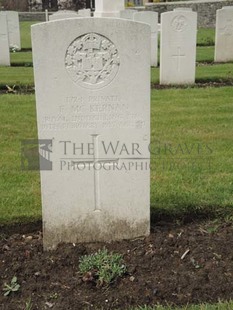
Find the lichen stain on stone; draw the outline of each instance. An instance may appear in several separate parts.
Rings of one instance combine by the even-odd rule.
[[[43,241],[44,250],[55,250],[59,243],[75,243],[102,242],[106,242],[117,241],[125,239],[131,239],[148,236],[150,232],[150,223],[149,219],[141,220],[132,220],[128,221],[123,219],[114,220],[110,220],[110,217],[105,217],[105,221],[101,215],[101,220],[92,215],[81,221],[70,223],[66,225],[52,226],[48,227],[48,225],[44,223]]]

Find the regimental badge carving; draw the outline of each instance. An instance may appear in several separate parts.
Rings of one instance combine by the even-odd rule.
[[[120,60],[118,51],[114,44],[107,38],[99,34],[93,33],[88,33],[77,38],[71,43],[66,52],[65,59],[65,67],[73,81],[83,87],[91,89],[98,89],[103,87],[109,84],[113,80],[117,73],[119,69],[120,64]]]
[[[186,17],[182,15],[179,15],[177,16],[172,20],[171,25],[174,30],[178,32],[182,32],[183,31],[187,28],[188,24],[187,18]]]

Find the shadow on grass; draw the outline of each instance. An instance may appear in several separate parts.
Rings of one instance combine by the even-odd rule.
[[[151,225],[152,227],[157,225],[162,226],[166,226],[172,223],[183,225],[195,222],[200,222],[218,219],[221,220],[233,219],[233,206],[222,207],[216,206],[203,206],[203,207],[192,205],[188,206],[185,210],[180,209],[178,210],[167,210],[155,207],[152,204],[151,209]],[[33,220],[32,218],[23,217],[25,218],[18,218],[15,222],[2,224],[0,226],[0,238],[14,234],[25,234],[37,232],[42,230],[42,219]]]
[[[151,225],[155,224],[159,222],[170,223],[175,223],[186,224],[194,222],[199,222],[207,220],[222,219],[233,218],[233,206],[220,207],[218,206],[205,206],[199,207],[201,206],[192,205],[186,206],[185,210],[181,209],[175,210],[168,210],[162,209],[152,205],[151,208]]]

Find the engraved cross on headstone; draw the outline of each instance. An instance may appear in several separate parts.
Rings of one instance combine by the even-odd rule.
[[[180,71],[181,65],[181,58],[183,57],[187,57],[183,54],[181,54],[181,47],[178,47],[178,53],[176,55],[172,55],[173,58],[177,59],[177,70]]]
[[[72,165],[83,163],[87,163],[93,168],[94,172],[94,211],[101,211],[100,195],[99,174],[99,167],[97,167],[103,163],[104,165],[105,163],[105,167],[113,167],[113,164],[118,162],[120,160],[118,159],[100,159],[99,156],[98,139],[99,135],[97,134],[92,134],[93,146],[94,151],[93,152],[93,160],[82,160],[78,161],[76,160],[72,161]]]

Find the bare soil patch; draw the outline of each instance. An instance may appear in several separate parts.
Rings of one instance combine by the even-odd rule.
[[[232,249],[233,241],[233,226],[231,222],[217,221],[207,221],[203,222],[182,224],[182,225],[167,222],[153,224],[150,237],[142,239],[109,243],[81,244],[61,244],[55,252],[43,252],[41,230],[37,231],[39,224],[32,224],[30,233],[23,233],[30,231],[30,227],[19,226],[16,234],[17,226],[14,227],[14,234],[1,227],[0,254],[0,309],[8,310],[24,309],[26,302],[31,298],[33,305],[32,309],[116,309],[126,309],[131,306],[160,304],[185,305],[189,303],[216,302],[220,299],[228,300],[233,298],[233,253]],[[127,275],[113,283],[108,287],[97,287],[92,283],[84,283],[79,273],[79,258],[83,255],[93,253],[104,246],[109,250],[123,254],[127,269]],[[2,290],[4,283],[9,283],[15,274],[18,278],[18,282],[21,286],[19,291],[4,297]]]

